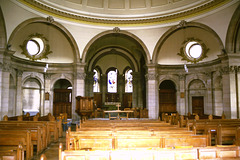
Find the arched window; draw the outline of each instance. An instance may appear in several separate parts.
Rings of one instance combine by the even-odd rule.
[[[116,93],[117,91],[117,70],[110,70],[107,75],[108,83],[107,81],[108,85],[108,92],[112,93]]]
[[[100,87],[99,82],[100,72],[95,69],[93,70],[94,74],[93,77],[94,81],[93,86],[93,92],[100,92]]]
[[[131,75],[132,71],[131,69],[130,69],[126,71],[125,74],[125,92],[129,92],[128,93],[133,91],[132,78],[132,73]]]

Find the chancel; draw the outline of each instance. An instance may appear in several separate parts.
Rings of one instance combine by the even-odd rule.
[[[111,0],[0,0],[0,159],[14,159],[18,160],[27,159],[102,159],[106,160],[149,159],[239,159],[240,133],[240,71],[240,0],[232,0]]]

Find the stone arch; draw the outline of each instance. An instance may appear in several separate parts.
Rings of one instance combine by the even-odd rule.
[[[69,77],[65,76],[60,76],[62,77],[57,77],[52,80],[51,81],[51,87],[50,87],[52,91],[54,89],[54,85],[58,80],[63,79],[64,79],[70,82],[70,83],[73,87],[73,82],[72,81]]]
[[[8,44],[12,44],[11,43],[18,32],[23,28],[29,24],[36,23],[45,23],[51,25],[52,25],[56,28],[62,32],[69,42],[72,48],[74,54],[74,58],[75,62],[76,63],[80,62],[80,55],[78,47],[76,42],[71,33],[61,24],[53,20],[54,21],[48,20],[52,18],[47,17],[49,18],[32,18],[25,21],[18,25],[14,30],[11,35],[9,39]]]
[[[0,48],[4,48],[7,47],[7,39],[6,30],[4,17],[2,12],[1,5],[0,8]]]
[[[226,52],[229,53],[235,53],[240,52],[240,44],[239,46],[240,42],[240,5],[239,5],[234,13],[229,25],[227,33],[225,47],[226,45]]]
[[[158,85],[159,87],[161,83],[166,80],[169,80],[173,82],[175,86],[176,91],[179,90],[179,84],[178,80],[174,79],[176,78],[169,77],[165,77],[159,81]]]
[[[200,28],[207,31],[212,34],[213,34],[219,44],[222,51],[224,51],[224,46],[220,38],[216,32],[212,29],[206,25],[196,22],[191,22],[181,21],[178,25],[174,26],[171,28],[166,32],[163,35],[158,41],[154,49],[153,54],[152,61],[153,63],[157,63],[157,60],[158,54],[165,41],[174,33],[179,30],[184,29],[182,28],[193,27]]]
[[[22,108],[25,113],[28,112],[33,112],[38,113],[36,112],[41,112],[43,108],[42,107],[43,98],[42,95],[43,91],[43,87],[39,78],[35,77],[27,76],[23,82],[22,87],[23,96],[22,103],[23,108]],[[31,86],[26,86],[26,82],[29,85]]]
[[[150,63],[151,61],[150,53],[149,52],[146,46],[142,41],[142,40],[135,35],[127,31],[119,30],[117,30],[117,32],[115,27],[114,30],[111,30],[100,33],[91,39],[88,43],[84,49],[81,60],[82,60],[83,63],[87,62],[86,61],[87,52],[91,46],[97,39],[103,37],[101,36],[107,35],[113,33],[118,33],[123,34],[132,38],[141,45],[143,49],[145,54],[143,55],[146,62],[146,63]]]
[[[135,56],[133,56],[126,51],[121,49],[115,49],[110,48],[102,50],[95,55],[93,57],[90,61],[88,67],[88,71],[92,71],[93,69],[92,67],[96,66],[93,64],[96,63],[96,62],[99,58],[100,57],[104,56],[107,52],[114,51],[115,53],[115,54],[123,56],[130,64],[132,68],[135,72],[138,72],[139,70],[137,62],[135,58],[133,57]]]

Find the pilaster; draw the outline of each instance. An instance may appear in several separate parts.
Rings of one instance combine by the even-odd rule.
[[[147,105],[149,117],[149,119],[158,119],[159,115],[159,106],[158,89],[158,78],[157,69],[155,65],[151,66],[148,66],[148,72],[146,76],[147,94]]]

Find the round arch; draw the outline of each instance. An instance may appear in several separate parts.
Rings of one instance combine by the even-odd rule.
[[[62,32],[69,42],[72,48],[74,54],[74,58],[75,62],[76,63],[80,62],[80,57],[79,50],[77,44],[75,40],[69,31],[62,25],[55,21],[53,21],[47,20],[51,18],[32,18],[23,22],[16,27],[10,36],[8,43],[8,44],[12,44],[11,43],[18,32],[23,28],[29,24],[34,23],[44,23],[52,25]]]
[[[100,33],[91,39],[86,46],[83,51],[82,58],[81,58],[83,63],[87,62],[86,61],[87,52],[91,46],[95,41],[103,36],[110,34],[115,33],[123,34],[132,38],[136,41],[141,45],[143,49],[145,54],[143,55],[146,62],[146,63],[150,63],[151,61],[150,53],[149,52],[146,46],[142,41],[142,40],[133,34],[127,31],[118,30],[117,32],[114,28],[114,30],[111,30]]]
[[[239,46],[240,40],[240,10],[240,4],[234,13],[229,25],[227,32],[226,41],[225,46],[227,54],[228,53],[235,53],[240,50],[240,44]]]
[[[1,36],[0,43],[0,48],[3,48],[8,47],[7,44],[7,39],[6,30],[4,17],[2,12],[1,5],[0,8],[0,38]]]
[[[135,72],[138,72],[139,70],[137,62],[135,58],[130,54],[126,51],[122,49],[119,48],[115,49],[117,48],[112,49],[114,48],[108,48],[104,49],[100,51],[96,54],[94,56],[90,61],[88,67],[88,71],[92,71],[95,63],[100,59],[98,58],[100,58],[112,51],[114,51],[114,54],[116,54],[120,56],[123,56],[130,64],[132,68]]]
[[[196,27],[205,30],[214,35],[214,36],[219,44],[222,51],[224,51],[224,46],[220,38],[215,31],[206,25],[199,23],[195,22],[191,22],[181,21],[179,25],[174,26],[171,28],[166,32],[163,35],[159,40],[156,45],[153,52],[152,62],[155,63],[157,63],[157,60],[158,54],[162,46],[167,39],[173,34],[177,31],[183,29],[183,28],[192,27]]]

